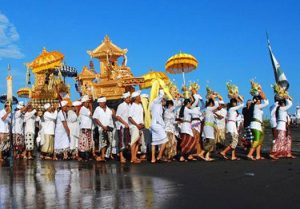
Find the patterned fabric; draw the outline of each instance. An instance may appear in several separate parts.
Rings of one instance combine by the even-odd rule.
[[[3,152],[1,151],[6,151],[10,148],[9,135],[10,134],[4,133],[0,133],[0,151]]]
[[[165,156],[169,159],[173,158],[177,153],[177,141],[175,136],[174,133],[171,132],[167,132],[168,142],[166,144],[165,152]]]
[[[251,142],[253,139],[252,131],[250,127],[251,126],[249,126],[245,128],[244,137],[247,141]]]
[[[49,154],[53,154],[54,150],[54,135],[52,135],[44,134],[44,144],[42,145],[41,152]]]
[[[25,146],[27,151],[33,151],[34,149],[34,142],[35,134],[33,133],[26,133],[25,138]]]
[[[195,149],[196,144],[196,140],[191,135],[183,133],[182,135],[181,133],[181,140],[182,140],[180,144],[181,150],[182,155],[189,154]]]
[[[272,150],[272,154],[277,157],[286,157],[291,154],[291,141],[292,143],[291,137],[286,131],[278,130],[277,131],[277,135],[275,139]]]
[[[125,149],[128,144],[129,146],[130,138],[129,128],[125,128],[121,127],[119,131],[118,129],[118,137],[119,135],[118,141],[119,139],[118,143],[118,147],[120,153],[121,152]]]
[[[215,142],[220,144],[224,144],[225,138],[225,128],[220,128],[216,127],[215,132]]]
[[[23,134],[13,134],[13,142],[14,148],[18,153],[22,153],[24,151],[25,147],[25,139]]]
[[[99,150],[100,152],[103,148],[107,147],[108,149],[111,148],[112,142],[112,137],[113,139],[112,132],[113,131],[109,131],[105,132],[101,130],[99,130]]]
[[[94,145],[93,140],[92,130],[88,129],[82,129],[80,130],[79,143],[79,151],[82,152],[88,152],[92,150]]]
[[[232,149],[236,149],[236,148],[238,144],[239,135],[235,133],[227,133],[226,136],[226,142],[227,140],[226,146],[230,146]]]
[[[215,144],[216,144],[214,139],[205,139],[203,142],[203,147],[206,152],[210,152],[214,150],[215,148]]]

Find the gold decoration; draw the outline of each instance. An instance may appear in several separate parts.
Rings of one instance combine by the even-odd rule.
[[[243,97],[239,95],[239,91],[237,86],[234,84],[230,82],[227,82],[226,84],[228,92],[228,96],[230,99],[233,98],[238,98],[242,100],[243,102]]]
[[[151,88],[152,86],[152,81],[158,79],[160,79],[164,81],[164,83],[168,84],[170,81],[166,74],[162,72],[160,72],[150,71],[150,72],[142,76],[144,79],[144,84],[143,82],[140,86],[140,89],[144,89]]]
[[[197,92],[200,90],[200,85],[196,82],[190,82],[189,90],[191,91],[194,90]]]
[[[101,96],[105,96],[108,100],[119,99],[122,97],[123,93],[130,91],[131,93],[135,90],[133,86],[136,85],[141,85],[145,82],[143,77],[134,77],[132,73],[130,68],[126,66],[127,60],[126,54],[128,50],[126,49],[122,49],[111,42],[110,38],[106,35],[103,41],[96,49],[86,52],[93,58],[99,59],[100,63],[100,72],[99,74],[94,71],[94,69],[89,69],[85,66],[82,71],[78,76],[77,79],[80,89],[80,95],[86,95],[93,96],[93,100]],[[118,58],[123,58],[122,66],[118,64]]]
[[[271,86],[273,88],[276,98],[280,100],[280,99],[284,99],[287,98],[292,99],[289,95],[288,91],[286,90],[278,84],[277,83]]]
[[[213,98],[222,97],[219,95],[220,94],[214,91],[210,88],[207,86],[206,87],[206,93],[207,91],[206,99],[209,99],[213,97]]]
[[[188,86],[183,85],[182,88],[183,95],[185,99],[189,99],[191,96],[191,94],[188,88],[186,87]]]
[[[28,63],[26,64],[27,68],[32,69],[33,73],[39,73],[43,71],[46,71],[50,69],[54,69],[61,66],[62,62],[63,58],[64,60],[64,55],[61,53],[57,51],[49,52],[45,49],[47,48],[43,48],[42,53],[35,59],[30,63]]]
[[[253,80],[250,81],[251,85],[251,88],[250,93],[252,96],[256,96],[260,95],[260,94],[262,91],[261,85],[256,82]]]

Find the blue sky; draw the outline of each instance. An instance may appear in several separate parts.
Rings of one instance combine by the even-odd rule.
[[[290,93],[294,99],[294,103],[300,104],[300,67],[298,63],[300,52],[300,2],[296,0],[263,0],[259,1],[251,0],[188,0],[184,1],[174,0],[129,1],[69,0],[21,0],[0,0],[0,69],[4,72],[0,74],[0,82],[5,82],[7,64],[11,64],[14,77],[14,91],[25,84],[25,74],[26,70],[24,63],[32,61],[41,51],[44,46],[49,50],[57,50],[65,54],[65,60],[69,65],[75,66],[79,72],[85,64],[87,66],[90,58],[85,51],[96,48],[101,42],[104,36],[108,34],[114,43],[123,48],[128,48],[128,64],[136,76],[142,75],[151,69],[163,71],[166,60],[172,55],[180,51],[193,54],[199,60],[199,66],[197,70],[186,75],[187,80],[198,80],[202,87],[200,93],[205,96],[205,86],[208,82],[211,88],[219,92],[225,97],[227,93],[225,82],[231,80],[239,86],[241,94],[248,98],[250,86],[249,80],[255,78],[262,86],[269,98],[273,99],[273,92],[270,86],[275,81],[267,49],[265,33],[269,32],[273,50],[290,82]],[[182,82],[181,75],[170,75],[180,86]],[[5,93],[7,87],[3,84],[0,88],[0,93]],[[80,96],[73,89],[72,94],[73,99]],[[95,66],[99,71],[99,63],[94,59]]]

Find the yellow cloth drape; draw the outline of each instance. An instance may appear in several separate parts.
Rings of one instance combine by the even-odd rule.
[[[155,98],[159,95],[159,90],[162,88],[169,99],[172,99],[172,97],[170,93],[169,88],[162,79],[154,79],[152,82],[152,86],[151,88],[149,100],[146,98],[142,98],[142,103],[144,110],[145,115],[144,116],[144,124],[146,129],[150,128],[151,124],[151,118],[150,105]]]

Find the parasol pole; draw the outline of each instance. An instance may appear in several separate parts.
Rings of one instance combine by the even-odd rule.
[[[184,87],[185,85],[186,82],[185,81],[185,75],[184,71],[182,71],[183,81]]]
[[[185,83],[185,79],[184,66],[182,62],[181,66],[182,64],[182,69],[183,83],[185,87],[186,81]]]

